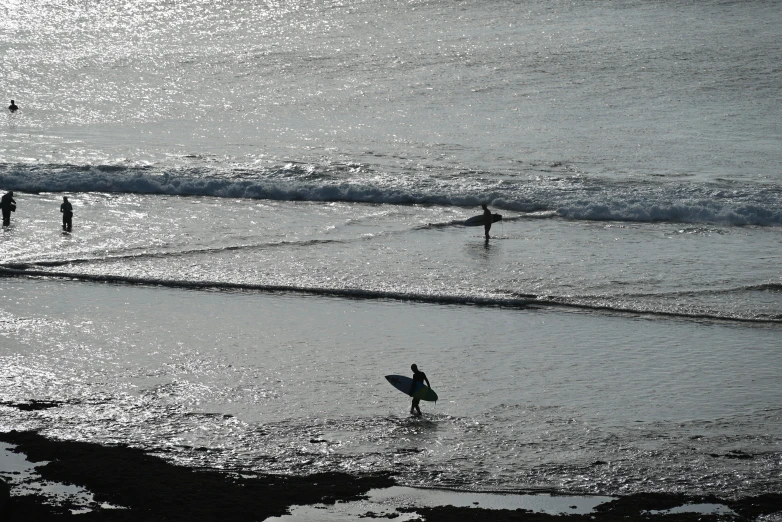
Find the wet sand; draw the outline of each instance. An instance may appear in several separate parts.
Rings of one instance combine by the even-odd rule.
[[[324,473],[305,476],[289,476],[243,473],[212,469],[193,469],[170,464],[163,459],[126,446],[107,446],[82,442],[51,440],[36,433],[12,431],[0,434],[0,441],[10,444],[30,461],[46,463],[36,468],[41,480],[81,486],[93,494],[88,513],[80,503],[61,498],[55,502],[44,494],[29,494],[12,497],[3,510],[0,520],[57,520],[75,517],[85,521],[101,520],[207,520],[250,521],[285,515],[291,506],[346,502],[362,498],[370,489],[390,487],[395,484],[394,477],[387,474],[355,475],[344,473]],[[782,494],[771,494],[736,500],[655,493],[630,495],[599,505],[592,514],[544,514],[521,510],[500,510],[453,506],[396,508],[400,517],[414,515],[429,522],[448,521],[570,521],[669,520],[684,521],[753,520],[759,516],[782,511]],[[692,513],[654,513],[679,506],[702,503],[723,504],[734,511],[735,515]],[[397,518],[395,514],[381,514],[366,512],[361,518]]]

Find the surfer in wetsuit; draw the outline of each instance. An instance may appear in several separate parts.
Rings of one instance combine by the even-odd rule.
[[[14,112],[18,110],[18,106],[15,104],[14,100],[11,100],[11,102],[8,108],[8,109],[10,112]]]
[[[16,203],[13,197],[13,191],[10,191],[4,195],[0,199],[0,208],[2,211],[2,226],[6,227],[10,225],[10,218],[11,212],[15,211],[16,207]]]
[[[72,219],[73,213],[72,204],[68,200],[67,196],[63,196],[63,203],[61,204],[60,211],[63,214],[62,219],[62,226],[64,231],[70,232],[72,228]]]
[[[416,364],[412,364],[411,369],[413,372],[413,380],[410,392],[411,396],[416,388],[418,383],[422,384],[425,382],[428,387],[431,388],[431,385],[428,380],[424,372],[419,371]],[[413,396],[410,413],[416,415],[421,416],[422,414],[419,406],[420,400],[414,397]]]
[[[490,210],[488,208],[486,203],[482,204],[484,221],[485,237],[487,241],[490,237],[489,233],[493,220],[493,216]]]

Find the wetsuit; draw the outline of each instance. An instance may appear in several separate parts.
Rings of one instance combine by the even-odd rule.
[[[488,240],[489,236],[489,232],[492,225],[493,216],[490,210],[486,207],[484,207],[483,218],[484,216],[484,222],[485,236]]]
[[[12,211],[15,210],[15,201],[10,193],[5,193],[0,200],[0,207],[2,210],[2,214],[3,226],[10,226],[10,216]]]
[[[419,383],[429,382],[424,372],[418,370],[414,370],[413,379],[410,393],[412,396],[414,389],[415,391]],[[411,414],[415,410],[420,416],[421,412],[419,407],[420,399],[413,397],[411,407]]]
[[[73,214],[71,202],[65,200],[61,205],[61,209],[60,209],[63,214],[62,220],[63,224],[63,230],[70,232],[72,228],[72,218]]]

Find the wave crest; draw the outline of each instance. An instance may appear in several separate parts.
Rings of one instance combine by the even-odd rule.
[[[0,187],[25,192],[102,192],[281,200],[288,201],[334,201],[404,205],[415,204],[474,207],[486,202],[497,209],[522,213],[539,218],[557,217],[574,220],[691,223],[711,223],[738,226],[782,226],[782,186],[768,184],[746,185],[739,190],[721,183],[625,181],[613,181],[603,178],[588,179],[578,176],[566,178],[533,179],[481,174],[480,178],[471,177],[470,173],[439,175],[414,171],[396,175],[380,174],[366,167],[346,169],[344,165],[308,166],[292,164],[271,168],[253,167],[194,168],[164,169],[146,166],[97,166],[0,164]]]

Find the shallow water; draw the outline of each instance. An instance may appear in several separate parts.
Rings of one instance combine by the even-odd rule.
[[[402,484],[502,490],[535,487],[606,494],[659,490],[738,495],[780,490],[779,330],[782,319],[782,215],[779,2],[558,1],[267,2],[185,0],[177,3],[113,2],[77,6],[36,0],[12,6],[0,22],[1,90],[22,108],[0,116],[0,191],[15,190],[18,208],[0,238],[0,400],[12,403],[34,399],[63,401],[59,407],[30,412],[0,405],[0,429],[38,428],[53,436],[139,445],[183,463],[290,473],[330,470],[399,472]],[[408,419],[406,398],[384,382],[384,374],[404,373],[414,361],[426,372],[443,400],[425,406],[425,419]],[[460,226],[486,202],[505,217],[485,243],[482,229]],[[60,234],[59,202],[65,193],[75,209],[73,234]]]
[[[29,462],[23,454],[15,453],[13,444],[0,443],[0,475],[12,488],[13,496],[34,494],[46,496],[53,502],[61,501],[67,498],[74,502],[80,509],[73,510],[72,513],[91,511],[86,506],[90,504],[96,505],[91,493],[79,486],[48,481],[44,481],[36,471],[35,467],[45,465],[47,462]],[[115,507],[105,503],[104,508],[113,508]]]
[[[610,501],[612,497],[570,496],[557,496],[544,493],[519,495],[509,494],[469,493],[430,489],[417,489],[397,486],[389,488],[370,490],[367,495],[368,499],[332,505],[294,506],[289,515],[269,518],[268,521],[283,522],[300,522],[355,519],[359,520],[368,513],[374,513],[376,517],[394,514],[396,520],[421,520],[420,516],[414,513],[398,513],[396,507],[424,507],[437,506],[476,507],[484,509],[524,510],[555,515],[564,513],[575,514],[584,514],[592,512],[595,506]]]
[[[350,292],[356,296],[422,296],[432,301],[461,302],[480,300],[499,305],[534,304],[691,317],[718,318],[779,323],[782,319],[782,296],[777,259],[782,242],[776,227],[696,227],[665,223],[618,223],[578,222],[510,214],[492,228],[493,240],[484,243],[482,227],[461,227],[462,221],[476,211],[434,206],[362,205],[335,203],[256,201],[233,199],[92,194],[76,200],[74,234],[62,235],[58,232],[57,196],[49,194],[24,196],[25,209],[17,211],[14,225],[0,236],[5,267],[133,281],[180,281],[184,286],[245,287],[282,287],[301,290]]]
[[[394,470],[404,483],[483,489],[541,487],[606,494],[653,490],[734,494],[774,490],[780,486],[772,470],[777,466],[780,422],[776,329],[570,313],[296,297],[249,292],[206,292],[51,281],[16,280],[4,284],[5,301],[15,305],[3,315],[4,402],[40,399],[65,401],[63,406],[31,413],[3,408],[2,429],[40,429],[52,436],[138,444],[185,463],[282,472]],[[408,400],[382,379],[385,374],[404,373],[412,361],[425,371],[441,398],[437,405],[425,403],[423,419],[407,418]]]

